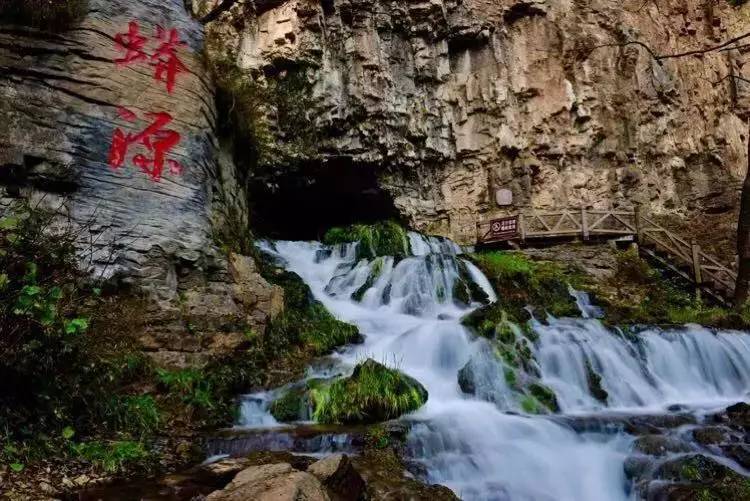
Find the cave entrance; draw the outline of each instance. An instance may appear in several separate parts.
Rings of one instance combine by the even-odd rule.
[[[276,172],[271,178],[255,182],[250,188],[250,195],[253,205],[252,216],[254,229],[258,236],[276,239],[299,240],[319,240],[329,228],[357,223],[371,223],[388,219],[401,219],[391,197],[379,185],[377,175],[378,166],[357,164],[344,157],[291,170],[288,174]]]

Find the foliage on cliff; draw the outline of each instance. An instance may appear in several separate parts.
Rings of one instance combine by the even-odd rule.
[[[289,67],[275,74],[252,74],[237,65],[237,55],[227,52],[219,35],[210,30],[206,45],[208,58],[217,87],[217,100],[220,117],[220,132],[233,140],[235,161],[256,177],[262,177],[267,171],[281,167],[297,167],[315,154],[317,139],[316,129],[310,126],[309,114],[313,108],[311,99],[312,85],[308,79],[305,66]]]
[[[359,242],[357,253],[358,259],[371,259],[382,256],[393,256],[397,258],[407,257],[411,252],[409,240],[405,229],[393,221],[386,221],[369,225],[357,224],[342,228],[338,227],[331,229],[324,235],[323,242],[328,245],[332,245],[355,242]]]
[[[88,12],[88,0],[3,0],[0,4],[0,23],[16,24],[51,31],[63,31],[69,29]]]

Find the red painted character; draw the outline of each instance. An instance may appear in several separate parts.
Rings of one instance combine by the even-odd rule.
[[[140,35],[139,30],[139,24],[135,21],[129,22],[129,29],[127,33],[120,33],[114,36],[118,48],[125,51],[125,57],[115,59],[116,65],[126,65],[141,60],[147,60],[148,56],[143,49],[147,41],[146,37]]]
[[[182,173],[182,166],[176,161],[166,158],[167,153],[180,142],[181,136],[177,131],[163,129],[173,120],[171,115],[165,112],[158,113],[147,113],[146,117],[153,121],[148,127],[141,132],[136,134],[123,132],[119,127],[115,130],[109,154],[109,163],[112,168],[119,169],[124,165],[130,145],[140,144],[144,146],[153,157],[150,158],[142,154],[137,154],[133,156],[132,162],[155,181],[160,181],[165,164],[169,167],[171,173],[176,175]],[[133,122],[138,118],[132,111],[119,107],[118,113],[122,119]]]
[[[156,67],[155,76],[156,81],[166,82],[167,92],[172,93],[174,86],[176,77],[181,71],[188,70],[185,66],[179,59],[176,51],[178,47],[184,46],[186,44],[180,41],[179,35],[176,29],[167,30],[157,25],[157,39],[162,42],[151,57],[152,64]]]

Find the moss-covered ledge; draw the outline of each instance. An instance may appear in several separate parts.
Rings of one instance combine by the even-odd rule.
[[[368,225],[358,224],[342,228],[338,227],[330,229],[325,235],[322,242],[328,245],[335,245],[355,242],[359,242],[357,253],[357,259],[372,259],[383,256],[392,256],[396,258],[402,258],[411,255],[411,246],[405,229],[394,221],[386,221]]]

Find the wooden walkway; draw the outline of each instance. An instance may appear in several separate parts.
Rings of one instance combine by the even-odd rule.
[[[504,242],[519,242],[523,245],[532,245],[552,242],[558,240],[605,238],[630,238],[637,243],[640,254],[656,261],[722,302],[732,301],[737,276],[736,264],[726,265],[717,258],[704,252],[695,242],[686,240],[659,225],[640,211],[571,209],[542,212],[533,211],[523,212],[518,215],[477,223],[478,243],[485,244]]]

